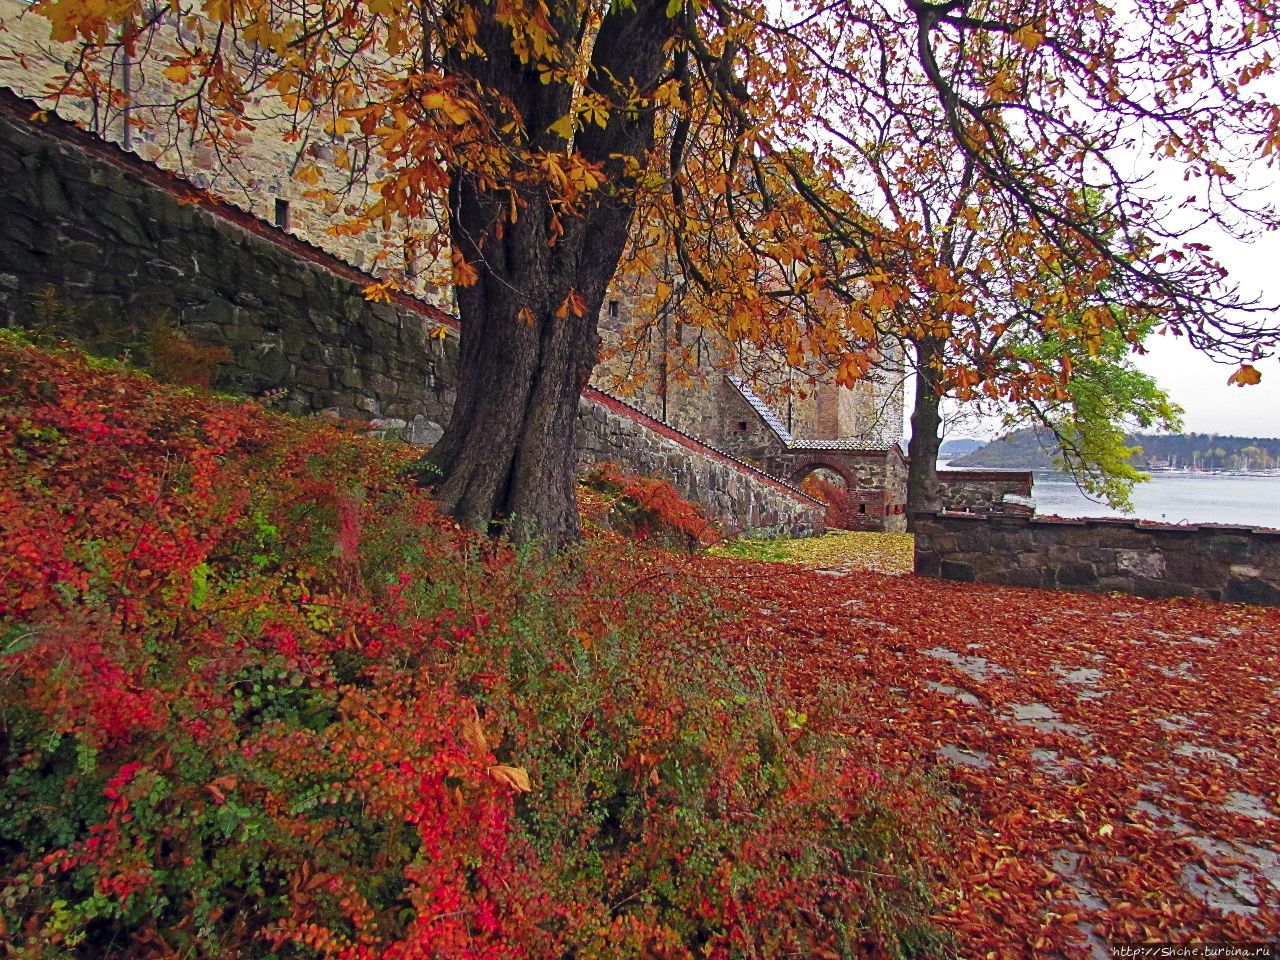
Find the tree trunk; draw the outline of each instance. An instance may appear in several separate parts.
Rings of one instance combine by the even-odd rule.
[[[915,516],[920,513],[935,512],[942,508],[941,488],[937,472],[937,460],[940,447],[942,351],[942,343],[929,337],[916,343],[916,372],[911,435],[908,447],[909,462],[907,500],[908,529],[915,529]]]
[[[574,482],[575,450],[574,429],[580,395],[598,355],[597,315],[627,232],[622,211],[613,215],[624,222],[613,226],[614,242],[587,248],[586,223],[574,224],[554,246],[548,246],[545,219],[530,209],[499,238],[473,242],[496,222],[487,216],[494,201],[463,184],[451,190],[453,241],[469,263],[487,263],[477,282],[457,289],[461,328],[458,392],[451,421],[427,460],[439,474],[437,493],[441,508],[475,530],[487,530],[494,520],[503,520],[514,540],[543,536],[555,544],[574,539],[578,532]],[[576,310],[571,303],[571,292],[582,299]]]
[[[577,214],[563,216],[561,236],[552,225],[555,198],[542,184],[523,188],[520,208],[513,222],[510,192],[483,185],[466,171],[456,171],[450,189],[450,231],[455,253],[478,272],[478,282],[456,288],[461,327],[458,393],[450,422],[426,460],[441,508],[475,530],[487,531],[499,523],[518,542],[543,537],[552,548],[577,538],[579,530],[574,484],[576,418],[580,395],[598,358],[597,319],[606,291],[625,246],[634,207],[626,189],[625,157],[643,158],[654,143],[653,112],[616,109],[603,129],[594,125],[576,135],[573,147],[585,160],[600,164],[611,186],[594,193]],[[451,60],[450,70],[517,108],[529,134],[528,151],[563,151],[566,143],[547,129],[570,110],[573,92],[570,84],[544,83],[534,67],[513,57],[507,30],[492,22],[482,27],[479,38],[489,57]],[[663,3],[650,0],[631,7],[618,3],[604,19],[592,50],[595,88],[652,90],[660,80],[665,43],[674,28]],[[571,24],[561,24],[560,34],[572,36]]]

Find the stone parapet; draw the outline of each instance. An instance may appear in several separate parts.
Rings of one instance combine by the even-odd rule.
[[[918,515],[916,522],[915,565],[917,574],[952,580],[1099,592],[1118,592],[1155,597],[1181,596],[1280,606],[1280,531],[1225,525],[1164,525],[1131,520],[1036,518],[942,512]]]
[[[587,389],[580,403],[576,434],[580,468],[607,461],[623,463],[635,473],[666,478],[681,495],[696,504],[729,533],[755,537],[808,536],[822,532],[826,505],[784,482],[672,428],[599,390]]]

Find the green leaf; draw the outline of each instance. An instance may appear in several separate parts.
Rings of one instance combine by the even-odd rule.
[[[202,608],[209,595],[209,576],[212,571],[207,563],[203,562],[192,569],[191,575],[192,587],[190,599],[191,608],[198,610]]]

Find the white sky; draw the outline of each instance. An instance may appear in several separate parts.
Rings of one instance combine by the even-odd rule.
[[[1226,383],[1235,366],[1216,362],[1190,347],[1182,337],[1152,336],[1147,343],[1148,354],[1135,358],[1136,365],[1155,379],[1184,411],[1184,432],[1274,438],[1280,438],[1280,357],[1267,357],[1254,364],[1263,376],[1260,384],[1242,387]],[[1214,252],[1229,270],[1245,296],[1259,296],[1264,303],[1280,305],[1280,234],[1267,234],[1248,245],[1226,238],[1214,241]],[[969,421],[946,433],[943,440],[965,437],[992,439],[1000,432],[999,420]],[[910,382],[907,386],[908,398],[904,436],[910,436]],[[1280,311],[1269,322],[1280,328]]]
[[[1152,336],[1146,344],[1148,355],[1134,358],[1136,365],[1155,379],[1184,411],[1184,431],[1255,437],[1280,438],[1280,359],[1272,355],[1254,363],[1263,376],[1260,384],[1242,387],[1226,383],[1236,366],[1217,363],[1190,347],[1184,339],[1167,336]],[[1196,238],[1210,245],[1216,258],[1228,269],[1232,281],[1246,299],[1257,296],[1263,304],[1280,305],[1280,233],[1263,234],[1248,244],[1208,229]],[[1280,206],[1280,168],[1259,164],[1251,179],[1273,205]],[[992,438],[1000,432],[1000,423],[995,419],[965,424],[947,433],[943,440],[963,437]],[[1280,329],[1280,310],[1267,323]],[[904,435],[910,435],[908,419]],[[1168,193],[1177,195],[1176,187]]]
[[[1280,362],[1273,356],[1255,364],[1262,374],[1261,384],[1245,387],[1226,384],[1233,367],[1214,363],[1189,347],[1184,341],[1167,336],[1150,338],[1148,356],[1136,358],[1137,365],[1149,374],[1184,408],[1184,431],[1280,438]],[[1226,238],[1215,242],[1214,251],[1246,295],[1260,295],[1264,303],[1280,304],[1280,234],[1268,234],[1247,245]],[[1280,312],[1272,316],[1271,325],[1280,327]]]
[[[1226,383],[1236,364],[1216,363],[1190,347],[1184,339],[1167,336],[1151,336],[1146,345],[1147,355],[1134,358],[1137,366],[1150,375],[1184,411],[1184,432],[1280,438],[1280,359],[1273,355],[1254,362],[1263,377],[1258,385],[1240,387]],[[1257,297],[1261,303],[1280,307],[1280,232],[1264,234],[1247,243],[1235,240],[1217,228],[1204,227],[1193,237],[1207,244],[1245,300]],[[1131,145],[1114,150],[1111,158],[1119,164],[1131,163],[1134,176],[1150,176],[1148,197],[1175,198],[1198,192],[1196,181],[1185,181],[1183,166]],[[1280,210],[1280,162],[1270,165],[1263,159],[1248,166],[1247,183],[1254,203],[1267,203]],[[943,440],[962,437],[993,438],[1001,431],[998,419],[964,422],[945,434]],[[1280,78],[1270,77],[1259,80],[1256,87],[1273,101],[1280,100]],[[1280,308],[1266,321],[1271,328],[1280,330]],[[1168,216],[1173,224],[1184,215],[1171,207]],[[904,435],[909,435],[910,397],[909,392]],[[1242,151],[1227,151],[1248,154],[1252,144]],[[1121,0],[1121,11],[1129,5]]]

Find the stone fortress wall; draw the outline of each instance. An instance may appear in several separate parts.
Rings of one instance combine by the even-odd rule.
[[[62,322],[76,324],[87,339],[128,341],[152,323],[171,324],[200,344],[228,349],[232,361],[217,369],[215,387],[252,396],[284,389],[286,409],[299,414],[324,412],[367,420],[378,430],[404,433],[412,442],[434,442],[452,407],[456,381],[456,320],[431,305],[401,295],[377,304],[362,295],[371,278],[326,252],[285,233],[231,205],[214,200],[157,167],[56,118],[32,123],[33,104],[0,90],[0,321],[10,325],[37,322],[46,288]],[[628,468],[666,478],[727,527],[758,535],[809,534],[821,528],[822,505],[800,492],[593,389],[587,389],[578,418],[578,437],[584,463],[613,458]]]
[[[726,394],[726,373],[752,385],[792,435],[809,440],[860,439],[884,451],[901,442],[904,412],[903,365],[901,356],[888,356],[883,371],[876,371],[850,388],[836,385],[829,375],[791,370],[777,362],[754,362],[748,355],[732,359],[730,348],[712,333],[654,316],[653,299],[646,290],[617,281],[601,309],[601,333],[607,359],[596,369],[595,382],[603,389],[619,394],[643,411],[687,433],[704,438],[718,446],[740,445],[738,415],[726,412],[725,400],[736,410],[731,390]],[[622,349],[627,334],[636,341],[633,349]]]
[[[255,121],[255,130],[236,131],[231,137],[237,156],[199,140],[191,142],[172,129],[170,110],[176,88],[161,75],[168,58],[182,55],[168,31],[162,31],[126,65],[123,53],[116,52],[108,80],[114,89],[129,96],[129,124],[123,107],[101,107],[84,98],[62,97],[57,106],[58,115],[88,129],[229,202],[307,242],[322,247],[359,269],[380,274],[385,270],[411,273],[404,279],[410,292],[448,310],[453,298],[447,286],[448,266],[413,253],[400,230],[339,237],[328,230],[334,223],[343,220],[349,207],[364,200],[362,191],[347,193],[347,176],[332,163],[337,150],[347,145],[343,137],[323,135],[303,150],[284,139],[290,124],[268,115],[287,111],[258,110],[266,116]],[[71,45],[51,42],[49,21],[33,12],[27,0],[0,0],[0,85],[46,106],[49,87],[63,79]],[[312,184],[295,178],[292,173],[306,167],[320,178]],[[307,195],[323,189],[335,194],[332,201]],[[434,223],[416,225],[420,231],[435,231]],[[184,27],[189,43],[195,36]]]
[[[282,121],[259,121],[256,131],[235,134],[239,160],[230,164],[207,144],[183,142],[155,123],[164,117],[151,109],[171,103],[175,89],[162,75],[163,64],[183,51],[161,35],[126,67],[118,51],[110,79],[116,89],[129,93],[133,122],[128,124],[120,107],[102,111],[90,101],[65,98],[58,104],[58,113],[251,213],[375,276],[399,273],[408,291],[448,311],[452,301],[444,266],[418,255],[410,277],[402,276],[408,264],[404,234],[336,236],[329,229],[358,195],[326,203],[307,195],[319,187],[341,195],[346,177],[331,161],[346,144],[340,136],[314,145],[303,155],[283,138],[289,127]],[[620,280],[609,293],[601,312],[601,331],[607,345],[614,345],[642,319],[650,319],[648,334],[633,352],[597,369],[594,385],[624,396],[631,405],[679,430],[718,446],[736,443],[735,424],[726,421],[719,408],[723,374],[717,365],[725,353],[701,332],[656,318],[654,290]],[[869,379],[851,389],[796,379],[792,393],[769,398],[795,436],[816,439],[875,437],[886,451],[901,438],[903,390],[893,363],[882,383]],[[64,72],[68,46],[50,42],[48,21],[31,12],[25,0],[0,0],[0,85],[37,100]],[[672,353],[684,349],[697,367],[693,381],[666,375]],[[303,183],[290,174],[304,164],[322,177],[318,184]],[[194,319],[196,335],[208,336],[209,325],[222,319],[207,313]],[[435,224],[420,223],[418,231],[435,231]],[[192,322],[184,311],[181,322]]]

